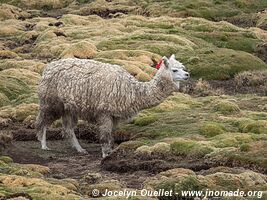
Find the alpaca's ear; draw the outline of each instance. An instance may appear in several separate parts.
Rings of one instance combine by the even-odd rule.
[[[172,60],[170,59],[175,59],[175,55],[173,54],[172,54],[169,59]]]
[[[169,61],[167,57],[165,55],[162,59],[166,68],[169,68]]]

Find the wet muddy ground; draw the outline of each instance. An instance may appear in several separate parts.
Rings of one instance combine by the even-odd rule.
[[[146,171],[138,171],[126,173],[117,173],[104,170],[101,163],[102,159],[101,154],[101,148],[100,144],[90,143],[85,140],[80,140],[81,145],[87,150],[88,154],[81,154],[76,152],[76,150],[71,147],[68,141],[63,139],[59,140],[48,141],[48,145],[51,150],[47,151],[40,149],[40,145],[38,141],[13,141],[12,144],[7,147],[3,153],[5,155],[7,155],[13,158],[14,162],[28,164],[40,164],[49,167],[51,172],[46,176],[60,179],[67,178],[73,178],[79,181],[88,173],[100,173],[104,179],[114,179],[118,180],[123,183],[129,188],[133,188],[138,189],[142,188],[142,184],[147,177],[153,175],[153,173]]]

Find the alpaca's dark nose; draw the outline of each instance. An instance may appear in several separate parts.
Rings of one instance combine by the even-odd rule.
[[[185,73],[185,76],[188,77],[189,77],[189,73]]]

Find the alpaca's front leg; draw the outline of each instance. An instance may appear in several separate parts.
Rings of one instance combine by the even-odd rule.
[[[74,129],[77,125],[78,119],[76,115],[72,113],[75,113],[75,111],[71,111],[71,109],[67,108],[65,108],[65,112],[62,117],[62,121],[63,135],[68,138],[69,138],[70,142],[72,146],[73,147],[78,151],[76,152],[83,153],[87,153],[87,151],[81,147],[81,146],[78,141],[74,132]]]
[[[102,157],[104,158],[109,155],[112,151],[113,143],[114,145],[114,140],[112,134],[113,123],[111,117],[107,116],[101,116],[98,121],[100,134],[100,141],[102,145]]]

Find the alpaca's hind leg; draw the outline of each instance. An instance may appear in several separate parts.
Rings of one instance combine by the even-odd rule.
[[[101,116],[98,120],[99,129],[100,133],[100,141],[102,145],[102,157],[104,158],[109,155],[112,151],[113,146],[114,142],[113,135],[112,137],[113,122],[111,118],[107,116]]]
[[[47,120],[45,116],[46,116],[46,115],[45,111],[41,110],[40,110],[38,115],[37,118],[36,122],[37,136],[38,139],[41,143],[41,149],[46,150],[51,150],[47,147],[46,140],[46,134]]]
[[[81,146],[78,141],[74,132],[74,128],[76,127],[78,120],[76,116],[70,112],[66,111],[62,118],[63,124],[63,132],[66,137],[69,138],[71,144],[78,152],[83,153],[87,153],[87,151],[81,147]]]
[[[41,149],[45,150],[49,150],[51,149],[47,147],[46,140],[46,127],[43,127],[42,133],[43,132],[41,140],[40,138],[41,145]]]

